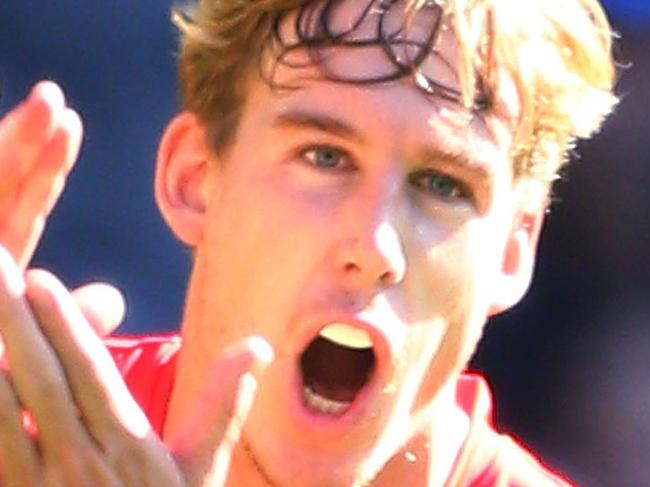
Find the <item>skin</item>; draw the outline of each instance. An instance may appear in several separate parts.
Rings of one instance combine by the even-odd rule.
[[[108,284],[92,282],[70,293],[56,277],[44,270],[25,270],[41,235],[48,215],[61,192],[79,151],[82,129],[78,115],[66,105],[62,90],[55,84],[48,81],[37,84],[27,98],[0,120],[0,331],[2,339],[0,391],[0,483],[3,487],[48,486],[160,486],[201,485],[202,481],[182,472],[169,450],[152,431],[145,416],[129,393],[100,338],[118,326],[124,313],[124,301],[120,292]],[[213,385],[208,387],[183,429],[193,439],[203,434],[219,457],[200,469],[212,471],[212,485],[222,485],[230,462],[230,457],[255,392],[257,376],[272,358],[268,344],[258,338],[251,338],[230,346],[214,364]],[[23,426],[22,408],[29,410],[38,431]],[[206,434],[205,424],[213,425]]]
[[[26,100],[4,117],[0,122],[0,240],[23,270],[31,258],[44,226],[47,217],[64,187],[65,180],[75,161],[81,144],[82,130],[81,122],[76,112],[67,106],[62,92],[53,82],[43,82],[36,85]]]
[[[163,442],[152,433],[144,415],[132,399],[89,320],[62,284],[48,272],[24,270],[78,147],[80,127],[54,97],[31,98],[11,116],[46,105],[44,117],[25,114],[23,131],[37,134],[26,142],[0,123],[0,168],[13,182],[3,187],[3,214],[16,214],[16,224],[5,219],[0,261],[0,327],[11,368],[0,377],[0,475],[2,485],[299,486],[395,485],[395,480],[414,485],[441,485],[466,432],[466,421],[452,405],[454,383],[478,342],[486,317],[518,302],[529,282],[544,204],[524,202],[522,181],[514,181],[508,158],[508,131],[498,117],[487,116],[465,125],[458,107],[429,101],[407,80],[364,88],[330,82],[317,75],[280,67],[278,77],[300,84],[297,90],[277,92],[253,78],[237,137],[229,150],[216,154],[205,143],[205,128],[191,113],[173,119],[161,142],[156,179],[157,200],[163,215],[180,239],[197,250],[183,325],[184,343]],[[291,412],[290,395],[298,357],[320,327],[332,321],[356,321],[369,328],[380,347],[374,391],[354,423],[324,427],[297,420]],[[21,406],[29,410],[40,429],[30,436],[20,423]],[[25,174],[50,175],[40,191],[23,190],[39,179]],[[338,52],[335,62],[346,69],[353,61]],[[377,58],[367,58],[362,69],[375,70]],[[453,41],[441,47],[453,62]],[[27,204],[19,204],[25,194],[40,194]],[[21,162],[19,169],[6,162],[17,154]],[[417,462],[404,461],[406,451],[416,454]],[[11,212],[14,203],[31,211]],[[458,428],[445,429],[454,420]]]
[[[0,120],[0,243],[11,255],[20,269],[25,270],[41,237],[47,218],[64,188],[67,177],[77,158],[81,144],[83,130],[79,115],[67,105],[64,95],[59,87],[50,80],[36,84],[26,99]],[[124,314],[124,299],[119,291],[106,283],[91,283],[74,290],[74,297],[87,319],[100,334],[107,334],[118,326]]]
[[[180,239],[196,250],[183,326],[184,344],[165,430],[166,439],[180,436],[182,420],[201,394],[215,359],[228,344],[251,334],[261,334],[275,350],[276,360],[268,367],[235,455],[229,486],[311,486],[394,485],[395,477],[417,486],[442,484],[466,431],[466,421],[453,405],[454,384],[475,349],[487,317],[516,303],[528,287],[544,205],[541,200],[524,202],[525,183],[514,179],[508,156],[510,144],[506,122],[493,114],[468,119],[461,106],[426,99],[410,79],[366,88],[324,80],[316,67],[301,69],[278,66],[276,79],[298,89],[273,91],[265,82],[253,78],[235,141],[217,154],[205,145],[205,128],[192,114],[182,114],[170,124],[161,144],[156,181],[157,200],[167,221]],[[324,427],[297,419],[291,401],[299,356],[321,327],[333,321],[362,321],[376,333],[383,348],[372,398],[353,424]],[[342,49],[328,59],[341,70],[379,71],[382,59],[351,57]],[[442,44],[442,53],[454,67],[455,43],[447,37]],[[419,453],[416,466],[400,460],[407,450]],[[454,417],[460,426],[450,432],[444,424]],[[441,82],[456,82],[447,69]],[[202,454],[188,445],[187,456]]]
[[[11,380],[6,372],[0,376],[0,434],[1,484],[8,487],[29,486],[193,486],[202,484],[180,470],[169,450],[151,429],[145,416],[129,393],[107,350],[63,285],[52,275],[44,271],[32,271],[23,276],[8,253],[0,248],[0,331],[5,341],[7,357],[11,366]],[[222,485],[233,443],[237,441],[242,422],[254,394],[255,381],[252,376],[270,359],[266,345],[258,339],[251,339],[225,350],[213,378],[222,388],[209,387],[190,416],[193,420],[185,425],[185,431],[193,438],[205,433],[205,424],[210,424],[209,438],[214,444],[219,458],[209,466],[215,473],[213,485]],[[21,422],[21,406],[29,411],[39,431],[30,435]],[[215,405],[208,410],[204,404]]]

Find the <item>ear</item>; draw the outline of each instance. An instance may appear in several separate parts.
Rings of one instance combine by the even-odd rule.
[[[158,152],[155,176],[155,199],[164,219],[177,237],[188,246],[196,246],[202,237],[207,203],[207,179],[209,163],[209,154],[205,142],[205,130],[201,122],[192,114],[185,112],[176,116],[168,125],[163,135]]]
[[[532,205],[523,209],[516,215],[505,246],[499,280],[494,288],[495,292],[489,314],[494,315],[507,310],[519,302],[526,292],[531,282],[536,258],[537,246],[546,208],[545,198],[543,203]]]

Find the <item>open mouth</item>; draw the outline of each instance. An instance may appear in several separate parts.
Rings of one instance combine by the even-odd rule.
[[[334,323],[323,328],[319,334],[307,347],[300,357],[300,366],[302,377],[302,396],[304,405],[312,411],[331,416],[341,416],[348,410],[358,394],[369,381],[375,369],[376,360],[370,337],[364,330],[341,323]]]

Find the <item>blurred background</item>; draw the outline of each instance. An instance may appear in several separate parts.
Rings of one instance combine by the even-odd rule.
[[[536,277],[526,300],[511,312],[492,321],[472,366],[486,372],[495,391],[497,424],[533,448],[549,464],[582,485],[600,487],[650,487],[650,212],[649,119],[646,114],[650,99],[650,2],[646,0],[609,0],[604,2],[618,33],[617,57],[622,66],[619,91],[624,100],[599,137],[580,146],[580,157],[565,171],[543,234]],[[23,98],[35,81],[48,77],[62,84],[72,105],[79,110],[85,122],[86,136],[79,163],[49,223],[34,263],[56,271],[70,287],[95,279],[111,281],[125,291],[129,303],[124,333],[174,329],[179,321],[189,264],[188,253],[173,239],[155,209],[151,182],[158,139],[164,126],[177,109],[175,74],[175,33],[169,21],[169,0],[113,0],[109,1],[55,0],[0,0],[0,73],[2,80],[1,114]]]

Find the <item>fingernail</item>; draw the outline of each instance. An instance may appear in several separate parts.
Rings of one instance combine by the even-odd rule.
[[[37,83],[31,91],[30,97],[39,97],[47,101],[52,107],[61,108],[65,105],[65,97],[60,87],[54,82],[49,80],[45,80]]]
[[[70,130],[81,131],[82,124],[80,116],[73,109],[67,109],[63,112],[62,121]]]
[[[274,352],[271,346],[267,340],[259,336],[252,336],[247,339],[249,348],[254,353],[256,360],[256,364],[262,369],[269,365],[274,360]]]

